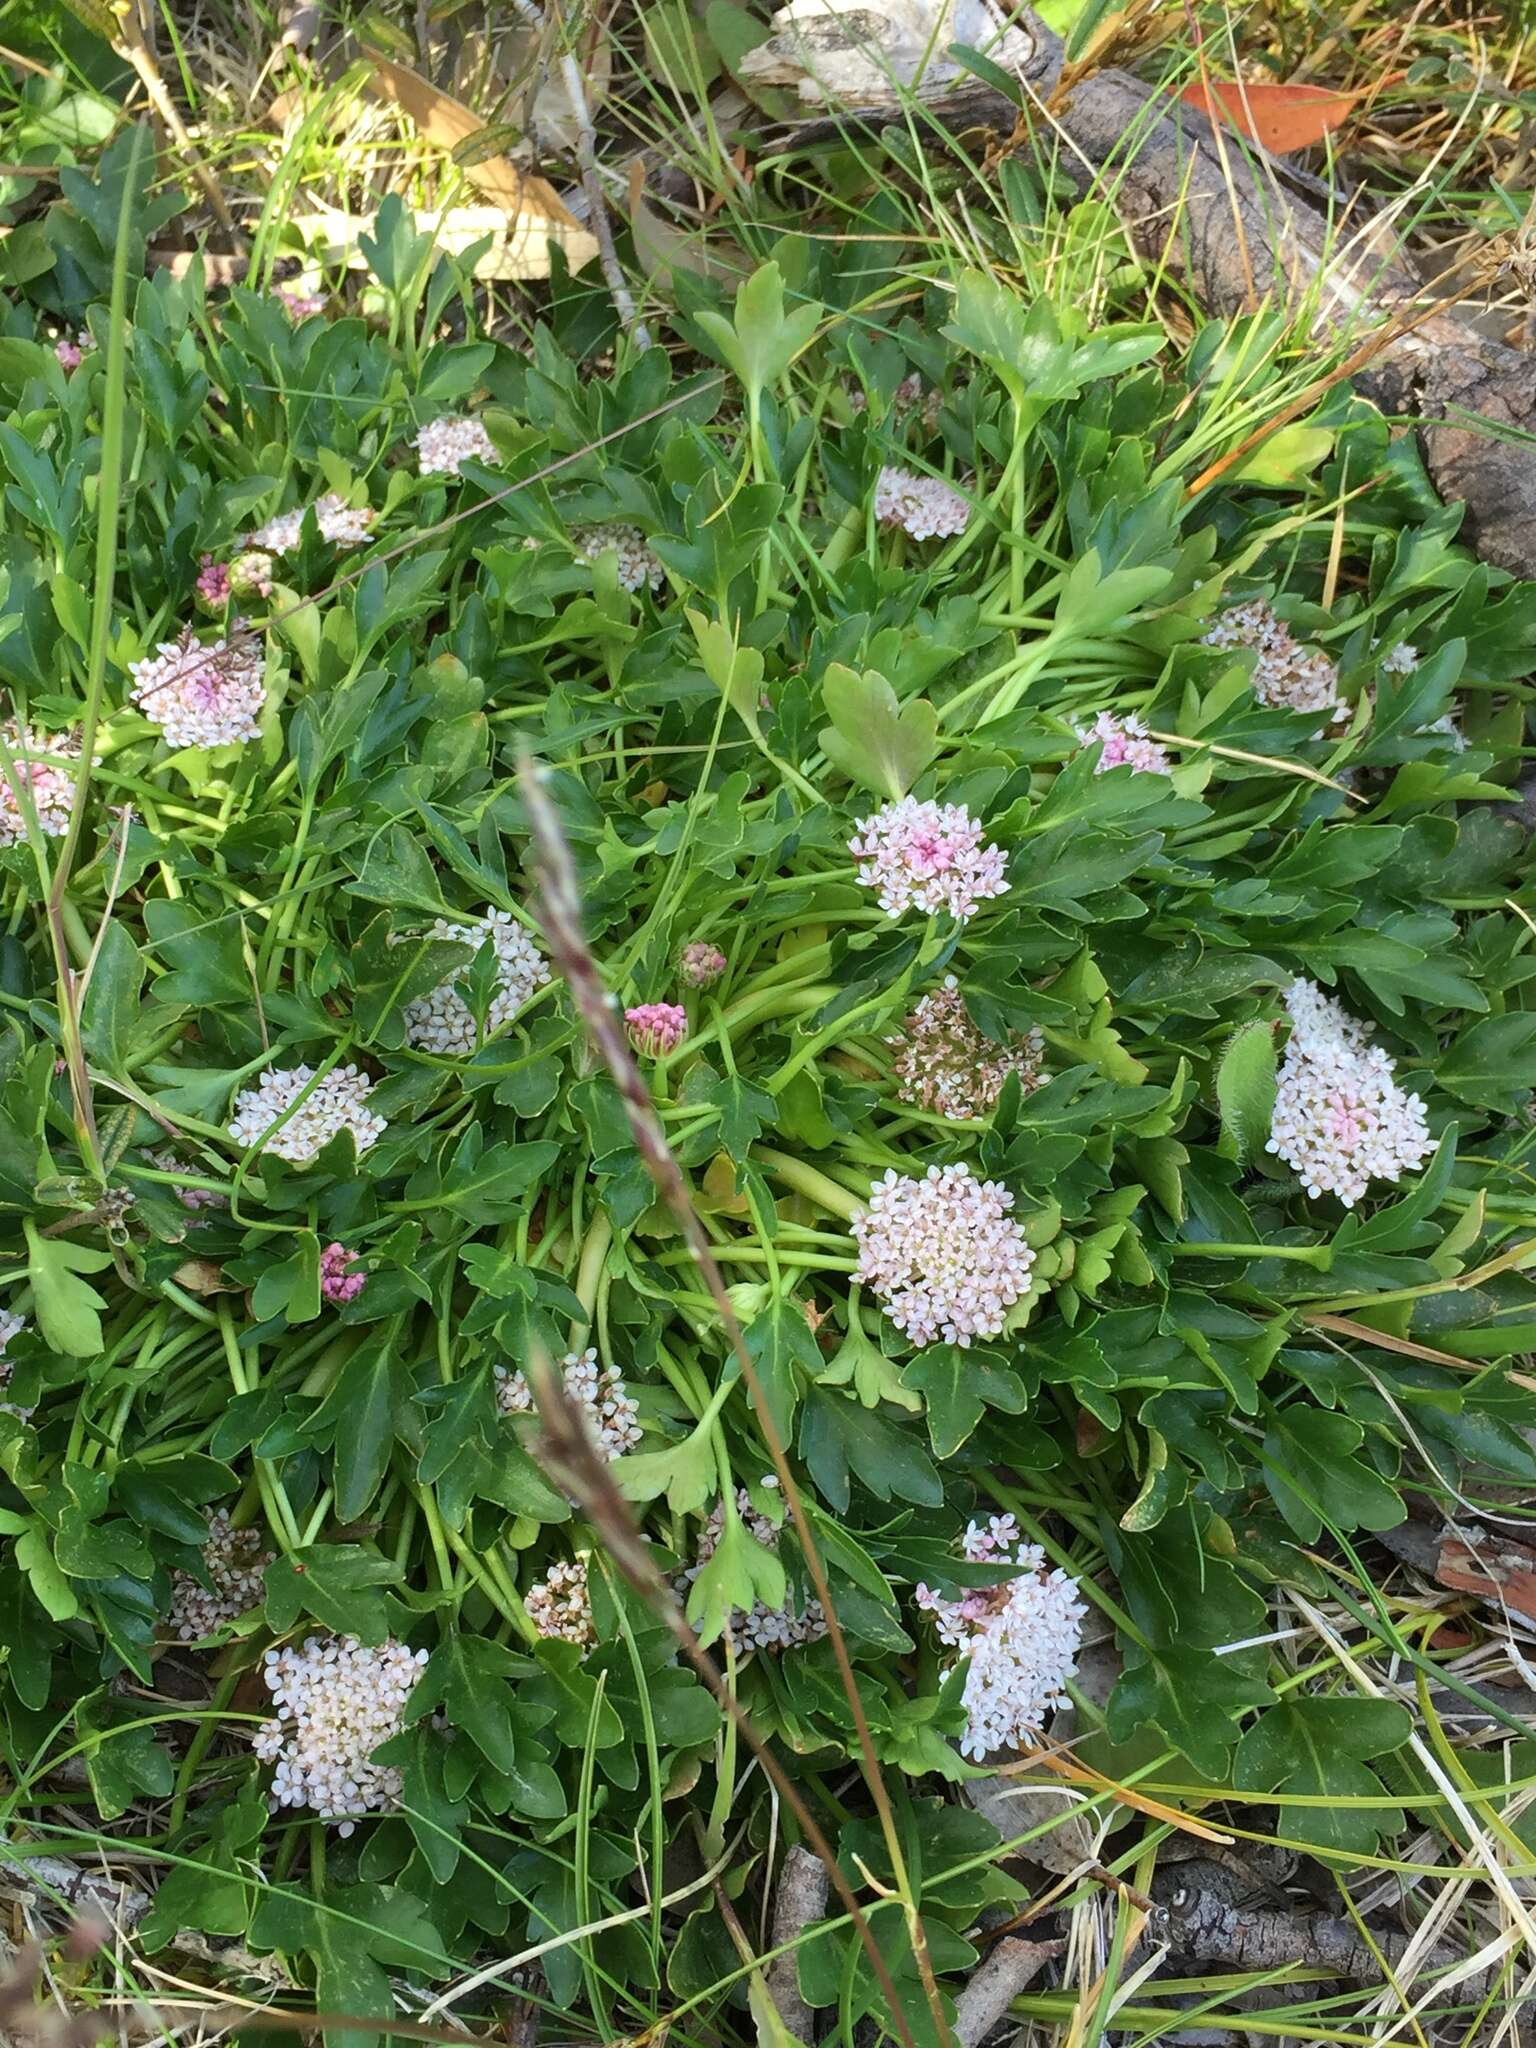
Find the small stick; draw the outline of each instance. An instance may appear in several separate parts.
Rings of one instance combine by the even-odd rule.
[[[1027,1987],[1047,1961],[1059,1954],[1064,1946],[1060,1940],[1038,1943],[1010,1937],[998,1943],[984,1963],[975,1971],[955,2004],[954,2033],[958,2048],[980,2048],[980,2044],[1004,2016],[1013,1998]]]
[[[787,1850],[775,1895],[772,1925],[772,1945],[776,1950],[798,1940],[808,1926],[825,1914],[829,1891],[829,1874],[819,1858],[798,1843]],[[777,1957],[768,1967],[766,1978],[768,1993],[788,2032],[803,2043],[814,2040],[814,2016],[800,1990],[798,1948]]]
[[[575,155],[589,210],[589,223],[598,246],[600,264],[620,321],[639,350],[648,350],[654,341],[636,306],[616,250],[606,196],[603,189],[596,155],[596,134],[581,75],[574,53],[568,50],[559,54],[559,68],[576,126]],[[516,11],[530,27],[543,34],[548,24],[530,0],[512,0]]]

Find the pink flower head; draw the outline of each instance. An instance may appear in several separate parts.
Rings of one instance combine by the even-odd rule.
[[[67,336],[63,336],[53,345],[56,358],[66,372],[72,372],[79,368],[84,359],[84,351],[77,341]]]
[[[132,697],[146,718],[160,726],[167,742],[174,747],[212,748],[241,743],[260,736],[259,715],[266,700],[263,653],[259,642],[243,634],[204,645],[188,627],[177,641],[159,644],[153,656],[129,665],[133,681]]]
[[[885,1041],[893,1048],[892,1071],[900,1100],[953,1120],[985,1117],[995,1106],[1011,1073],[1017,1074],[1023,1094],[1043,1086],[1044,1038],[1036,1026],[1022,1034],[1010,1033],[1005,1043],[988,1039],[972,1022],[955,978],[949,977],[940,988],[923,996],[897,1032]]]
[[[231,594],[231,578],[228,566],[219,562],[211,555],[205,553],[202,557],[195,588],[199,601],[210,610],[223,610]]]
[[[324,311],[328,302],[324,293],[313,293],[288,287],[278,286],[274,295],[292,319],[297,322]]]
[[[1012,1214],[1014,1195],[999,1182],[979,1180],[966,1165],[931,1166],[920,1179],[889,1172],[872,1187],[867,1208],[850,1225],[860,1256],[854,1279],[870,1288],[891,1320],[915,1345],[925,1346],[940,1340],[965,1348],[975,1339],[1000,1335],[1012,1307],[1027,1293],[1034,1256]]]
[[[1149,737],[1144,722],[1133,713],[1121,719],[1108,711],[1101,711],[1090,725],[1077,727],[1077,735],[1084,748],[1096,743],[1102,748],[1093,773],[1102,774],[1122,765],[1129,766],[1133,772],[1170,773],[1169,758],[1163,747]]]
[[[30,820],[23,799],[29,796],[39,829],[48,837],[60,837],[68,830],[75,787],[71,772],[57,763],[76,759],[81,749],[78,741],[65,734],[45,735],[11,722],[3,727],[4,745],[11,759],[8,769],[0,765],[0,848],[14,845],[26,838]]]
[[[684,948],[679,961],[679,975],[689,986],[700,989],[709,987],[724,973],[727,966],[726,957],[720,949],[708,942],[693,942]]]
[[[687,1014],[682,1006],[661,1002],[635,1006],[625,1010],[625,1020],[634,1050],[651,1057],[662,1057],[670,1054],[682,1043],[687,1031]]]
[[[246,549],[231,561],[228,572],[231,595],[239,599],[259,598],[266,601],[272,595],[274,562],[271,553],[256,549]]]
[[[1434,1147],[1420,1097],[1406,1093],[1396,1081],[1391,1056],[1371,1042],[1370,1029],[1312,983],[1298,979],[1284,994],[1293,1027],[1279,1071],[1268,1149],[1297,1171],[1309,1197],[1332,1192],[1349,1208],[1363,1196],[1373,1178],[1393,1183],[1422,1164]]]
[[[945,909],[962,922],[972,917],[980,901],[1007,892],[1006,860],[1001,848],[983,842],[982,827],[963,806],[916,800],[908,795],[858,822],[848,848],[860,862],[859,883],[877,890],[881,908],[894,918],[913,906],[931,914]]]
[[[970,502],[960,491],[940,478],[915,474],[889,465],[880,471],[873,500],[876,519],[881,525],[898,527],[914,539],[957,536],[965,531],[970,515]]]
[[[322,1250],[320,1265],[320,1289],[323,1299],[330,1305],[340,1307],[357,1298],[367,1285],[367,1274],[350,1270],[351,1255],[342,1243],[333,1241]]]

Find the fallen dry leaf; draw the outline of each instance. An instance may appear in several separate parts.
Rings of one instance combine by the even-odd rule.
[[[1183,101],[1214,119],[1217,108],[1230,124],[1274,154],[1286,154],[1318,145],[1326,136],[1342,126],[1367,92],[1344,92],[1306,84],[1212,81],[1209,87],[1197,79],[1180,94]]]
[[[1448,1530],[1441,1543],[1435,1575],[1438,1582],[1449,1589],[1470,1593],[1493,1602],[1526,1620],[1536,1623],[1536,1551],[1505,1538],[1479,1533],[1475,1545],[1454,1530]]]
[[[207,1296],[226,1292],[237,1293],[243,1290],[236,1284],[226,1280],[221,1265],[203,1258],[193,1258],[183,1262],[174,1271],[173,1278],[176,1284],[194,1295]]]
[[[457,256],[485,237],[491,244],[475,261],[472,272],[478,279],[523,281],[549,275],[547,242],[559,243],[573,272],[597,256],[597,244],[588,230],[577,224],[567,227],[554,217],[531,213],[510,213],[500,206],[484,205],[421,211],[415,217],[417,228],[433,235],[439,247]],[[372,215],[355,215],[340,209],[327,208],[294,218],[290,224],[314,256],[355,269],[368,268],[358,246],[358,235],[373,228]]]
[[[383,58],[372,58],[369,90],[401,108],[428,143],[455,157],[466,179],[500,208],[509,226],[506,239],[515,249],[514,268],[485,271],[477,265],[475,274],[527,278],[548,275],[547,240],[560,243],[573,270],[596,254],[596,243],[544,178],[524,174],[506,155],[492,153],[472,161],[465,159],[465,146],[486,133],[488,125],[467,107],[409,67]],[[472,208],[449,210],[453,213],[482,211]],[[440,225],[438,240],[449,247]],[[488,231],[483,225],[468,240]]]

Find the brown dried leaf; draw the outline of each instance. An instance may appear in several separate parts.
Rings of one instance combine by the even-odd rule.
[[[175,1283],[190,1293],[200,1296],[207,1296],[225,1292],[238,1293],[242,1289],[235,1283],[225,1279],[221,1265],[205,1258],[191,1258],[177,1267],[173,1275]]]
[[[1449,1529],[1441,1543],[1435,1574],[1438,1583],[1452,1590],[1474,1594],[1536,1623],[1536,1552],[1507,1538],[1479,1533],[1475,1545],[1457,1532]]]
[[[489,124],[410,67],[382,58],[373,58],[371,88],[378,96],[399,106],[430,144],[457,158],[466,178],[511,215],[539,217],[580,233],[579,224],[545,179],[525,175],[504,155],[494,154],[486,158],[467,162],[464,155]]]

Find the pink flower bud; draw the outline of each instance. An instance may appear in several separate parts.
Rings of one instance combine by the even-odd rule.
[[[727,965],[726,956],[715,946],[707,942],[693,942],[684,948],[679,961],[680,976],[689,986],[700,989],[710,987],[724,972]]]
[[[628,1008],[624,1014],[632,1044],[638,1052],[653,1057],[666,1056],[675,1050],[685,1037],[687,1030],[687,1014],[681,1006],[667,1003],[650,1003]]]

